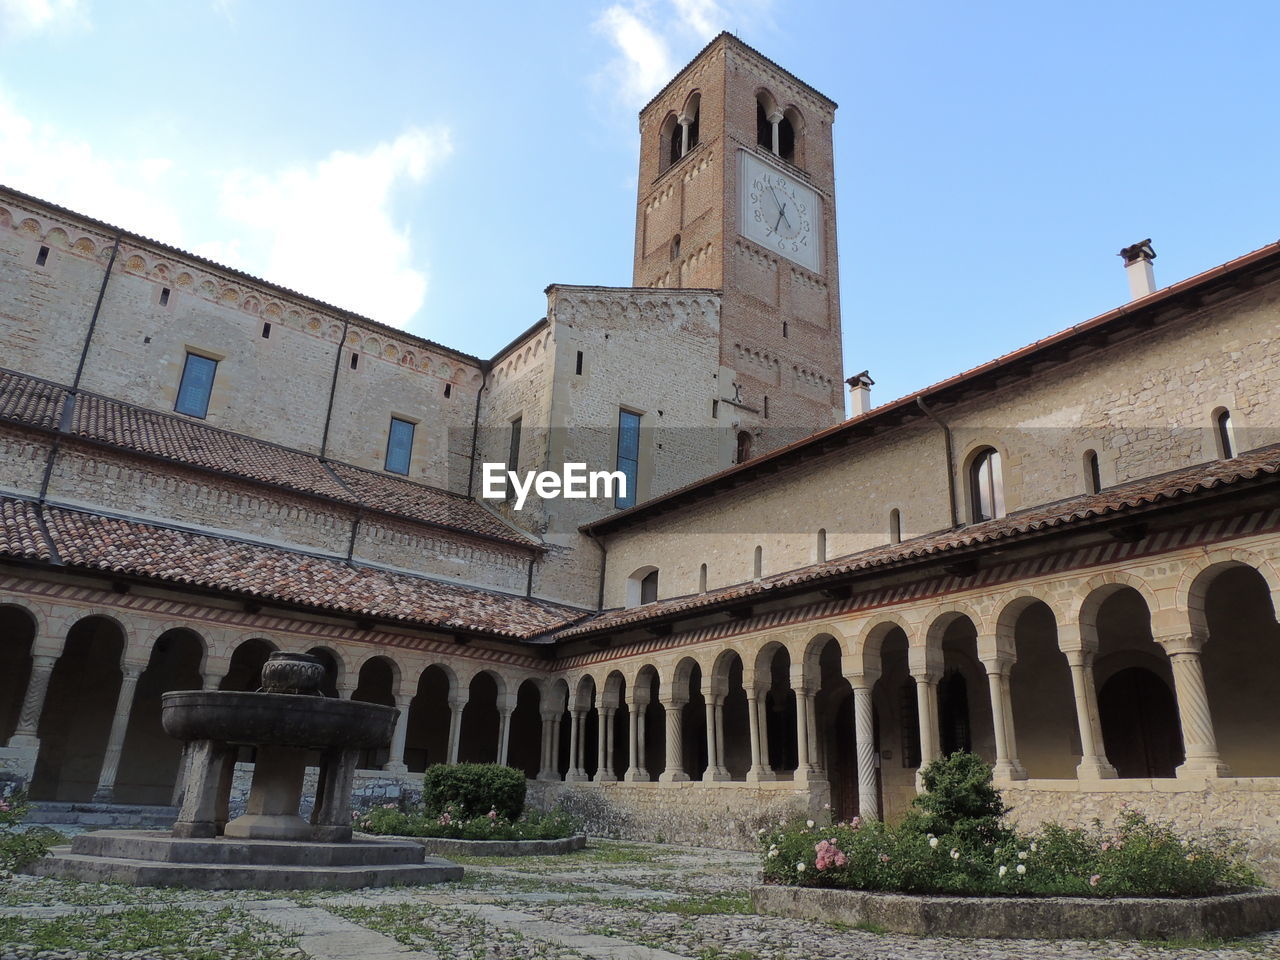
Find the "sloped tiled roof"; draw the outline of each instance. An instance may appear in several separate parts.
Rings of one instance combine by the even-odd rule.
[[[445,630],[475,632],[511,639],[529,639],[576,621],[583,612],[562,605],[322,558],[273,547],[46,505],[44,515],[51,543],[41,535],[34,503],[0,497],[0,556],[50,560],[54,546],[65,567],[91,569],[122,577],[141,578],[331,612]]]
[[[954,530],[941,531],[897,544],[890,544],[750,582],[721,588],[697,595],[673,598],[640,606],[606,611],[558,633],[558,639],[609,631],[676,614],[694,613],[728,603],[759,597],[766,600],[773,591],[944,554],[948,552],[1058,528],[1089,519],[1109,516],[1263,476],[1280,474],[1280,443],[1252,451],[1231,459],[1214,461],[1109,488],[1098,493],[1079,496]]]
[[[323,461],[317,456],[101,396],[80,392],[75,397],[69,428],[71,435],[154,457],[397,516],[527,548],[536,548],[536,542],[505,522],[472,499],[440,489],[354,467]],[[56,429],[71,392],[65,387],[0,369],[0,419],[44,429]]]

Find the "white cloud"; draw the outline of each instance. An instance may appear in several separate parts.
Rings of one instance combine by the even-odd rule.
[[[595,28],[607,36],[619,53],[597,78],[598,84],[626,107],[634,109],[644,104],[669,80],[679,66],[675,55],[692,55],[699,44],[706,42],[723,30],[758,24],[767,16],[772,0],[625,0],[607,7],[595,22]]]
[[[382,142],[363,154],[338,150],[314,165],[289,168],[270,175],[246,171],[233,172],[223,180],[220,211],[237,225],[238,241],[204,245],[204,254],[232,260],[274,281],[392,325],[405,326],[425,301],[427,273],[412,261],[409,228],[394,216],[392,201],[395,190],[405,182],[420,183],[452,152],[447,129],[411,129],[390,142]]]
[[[50,29],[68,26],[87,26],[87,12],[80,0],[0,0],[0,40],[15,39]]]
[[[170,179],[171,160],[163,157],[135,158],[116,160],[94,150],[87,142],[65,135],[48,124],[34,122],[0,90],[0,183],[172,244],[179,244],[182,233],[176,208],[165,195]]]

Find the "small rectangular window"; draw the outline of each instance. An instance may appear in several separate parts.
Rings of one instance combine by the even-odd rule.
[[[39,248],[36,260],[36,266],[44,266],[47,262],[49,251],[49,247],[42,245]]]
[[[358,364],[359,358],[358,354],[352,353],[350,360],[350,369],[354,370],[358,369]]]
[[[159,303],[162,307],[168,304],[170,297],[170,288],[164,286],[161,290],[159,297]]]
[[[386,454],[385,467],[387,471],[407,475],[409,472],[415,426],[412,422],[393,417],[391,421]]]
[[[261,331],[261,337],[264,339],[269,339],[271,334],[271,322],[264,322]]]
[[[518,468],[521,438],[522,428],[522,418],[517,417],[511,424],[511,430],[507,463],[507,470],[517,470]]]
[[[218,361],[197,354],[187,353],[179,388],[175,411],[198,418],[206,418]]]
[[[577,375],[581,375],[583,371],[583,364],[584,356],[582,351],[577,351],[576,357],[575,374]]]
[[[711,405],[711,414],[712,418],[718,418],[719,412],[719,400],[712,400]]]
[[[620,508],[627,508],[635,505],[638,471],[640,415],[626,410],[620,410],[617,449],[617,470],[623,473],[626,479],[626,492],[615,497],[615,507]]]
[[[452,384],[447,382],[444,386],[444,397],[448,399],[451,395]]]
[[[789,335],[789,326],[787,321],[783,321],[782,326],[782,336],[787,339]]]

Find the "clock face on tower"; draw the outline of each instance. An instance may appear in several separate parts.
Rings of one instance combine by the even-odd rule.
[[[745,237],[816,273],[821,269],[822,198],[801,181],[744,150],[740,152],[739,188],[740,194],[739,231]]]

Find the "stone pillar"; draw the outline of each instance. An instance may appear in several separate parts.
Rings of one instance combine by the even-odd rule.
[[[32,658],[32,667],[21,708],[18,722],[15,732],[6,745],[11,748],[39,749],[38,732],[39,723],[52,673],[58,659],[56,655],[35,654]]]
[[[585,769],[585,725],[587,717],[587,712],[582,710],[571,711],[570,754],[570,766],[565,779],[569,781],[581,782],[589,779]]]
[[[783,113],[775,111],[768,115],[767,119],[771,126],[772,142],[771,146],[772,152],[775,156],[780,155],[780,123],[783,118]]]
[[[751,765],[746,776],[747,782],[758,782],[771,781],[776,778],[772,769],[768,764],[768,746],[765,707],[767,687],[758,687],[753,679],[749,684],[744,677],[744,687],[747,693],[748,709],[748,721],[751,749]]]
[[[689,130],[693,119],[681,116],[678,120],[680,128],[681,145],[680,156],[683,157],[689,151]]]
[[[1208,777],[1213,778],[1230,776],[1229,768],[1220,758],[1201,663],[1201,655],[1204,639],[1189,635],[1157,638],[1171,662],[1186,760],[1176,770],[1177,777]]]
[[[660,700],[664,710],[665,724],[665,767],[658,779],[662,782],[679,782],[691,780],[684,767],[683,758],[683,722],[682,712],[687,700],[673,697]]]
[[[938,705],[937,701],[938,691],[939,673],[930,671],[913,676],[916,686],[921,759],[916,778],[917,790],[923,789],[921,778],[924,768],[940,756]]]
[[[638,702],[633,699],[628,702],[629,716],[629,766],[622,779],[628,782],[640,782],[647,781],[651,778],[645,766],[645,753],[644,716],[648,701]]]
[[[458,764],[462,716],[469,697],[468,693],[452,694],[449,699],[450,715],[450,723],[448,745],[448,764]]]
[[[174,788],[171,794],[171,806],[181,807],[183,803],[191,759],[192,743],[186,743],[183,747],[179,760],[175,781]],[[224,675],[208,672],[202,678],[202,691],[217,691]]]
[[[412,694],[396,696],[396,703],[399,713],[394,730],[389,753],[388,761],[383,768],[386,772],[401,775],[407,774],[408,770],[404,755],[406,743],[410,706],[413,698]]]
[[[875,677],[855,677],[850,679],[854,698],[854,715],[859,806],[859,816],[865,819],[879,819],[881,815],[877,779],[877,756],[874,727],[874,709],[872,694]]]
[[[219,821],[225,823],[226,809],[226,795],[230,789],[236,750],[223,743],[205,740],[192,742],[186,745],[184,752],[190,759],[188,783],[178,817],[172,829],[173,836],[183,838],[212,838],[218,834]]]
[[[499,723],[498,750],[496,762],[501,765],[509,765],[511,719],[515,708],[515,703],[504,703],[500,701],[498,706],[499,712]]]
[[[542,752],[541,767],[537,779],[547,781],[558,780],[558,727],[559,713],[544,711],[540,713],[542,721]]]
[[[728,780],[728,776],[722,765],[722,754],[723,746],[719,733],[720,720],[722,713],[723,697],[713,693],[708,693],[704,700],[707,754],[707,765],[702,778],[704,782]]]
[[[1102,737],[1092,667],[1093,651],[1081,648],[1063,650],[1071,670],[1078,726],[1083,756],[1077,768],[1077,779],[1083,780],[1116,778],[1117,773],[1102,751]]]
[[[97,787],[93,795],[93,802],[109,803],[113,801],[115,783],[138,680],[145,668],[144,664],[125,662],[122,666],[122,677],[118,698]]]
[[[998,656],[981,659],[988,678],[996,753],[996,762],[993,768],[993,774],[996,779],[1015,780],[1027,779],[1027,774],[1017,757],[1015,732],[1013,722],[1010,689],[1010,673],[1014,662],[1012,658]]]
[[[599,722],[597,744],[597,770],[594,778],[595,782],[616,782],[616,776],[613,770],[613,730],[616,707],[602,706],[599,708]]]
[[[796,782],[809,782],[817,773],[817,765],[815,761],[817,751],[816,720],[814,699],[816,691],[805,679],[801,671],[794,671],[790,683],[796,699],[797,766],[794,776]]]
[[[350,797],[359,754],[358,750],[333,749],[324,752],[321,761],[317,785],[317,794],[311,820],[312,840],[319,842],[348,842],[352,837]]]

